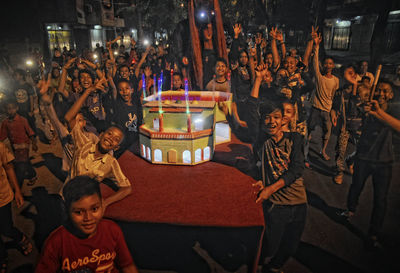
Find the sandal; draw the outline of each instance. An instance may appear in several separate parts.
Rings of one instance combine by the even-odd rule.
[[[329,161],[330,159],[330,157],[324,152],[320,152],[320,156],[326,161]]]
[[[0,273],[7,273],[7,270],[8,264],[6,259],[0,262]]]
[[[26,236],[24,233],[22,240],[18,243],[17,244],[17,250],[19,250],[21,254],[25,255],[23,256],[28,256],[32,251],[33,250],[33,246],[32,244]]]
[[[29,186],[33,186],[36,182],[38,179],[39,178],[35,177],[31,179],[27,182],[28,187]]]

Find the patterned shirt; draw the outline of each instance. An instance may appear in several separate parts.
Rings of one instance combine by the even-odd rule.
[[[91,139],[83,132],[78,123],[76,123],[71,133],[75,145],[75,149],[69,176],[66,181],[68,181],[73,178],[80,175],[86,175],[92,177],[100,182],[107,178],[113,180],[118,187],[125,187],[130,186],[130,183],[123,173],[116,159],[110,153],[102,154],[99,156],[95,156],[96,146],[99,140],[97,139]]]

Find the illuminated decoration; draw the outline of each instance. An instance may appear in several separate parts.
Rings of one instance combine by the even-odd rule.
[[[195,163],[201,162],[202,160],[202,151],[200,148],[196,150],[195,153]]]
[[[185,150],[183,153],[182,157],[183,159],[183,163],[186,164],[191,164],[191,152],[189,150]]]
[[[27,67],[28,66],[32,66],[33,65],[33,61],[28,59],[26,62]]]
[[[143,99],[146,99],[146,82],[145,75],[146,74],[142,73],[142,85],[143,95]]]
[[[337,19],[335,23],[335,26],[340,27],[350,27],[351,25],[351,21],[349,21]]]
[[[170,83],[170,89],[173,90],[173,75],[174,71],[172,68],[170,71],[170,80],[171,78]]]
[[[155,149],[154,152],[154,161],[157,162],[162,162],[162,151],[159,149]]]
[[[187,81],[185,78],[185,91],[166,91],[162,92],[158,88],[158,92],[146,98],[143,102],[143,124],[139,129],[139,138],[141,150],[141,156],[145,159],[155,164],[196,165],[211,160],[216,145],[222,143],[230,141],[230,130],[229,126],[226,122],[224,114],[218,108],[217,103],[223,101],[230,105],[232,94],[224,92],[194,91],[189,91]],[[161,87],[161,79],[158,79],[158,86]]]

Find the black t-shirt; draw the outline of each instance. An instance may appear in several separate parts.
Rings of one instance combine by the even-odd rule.
[[[252,85],[251,84],[251,73],[249,69],[245,66],[244,67],[240,66],[237,69],[232,72],[232,85],[233,101],[238,102],[243,102],[247,99],[251,92]]]
[[[138,91],[141,87],[138,88],[139,83],[139,79],[134,75],[136,74],[131,74],[130,76],[129,74],[129,79],[128,81],[130,85],[134,92]],[[121,80],[124,80],[118,75],[116,75],[113,80],[114,80],[115,85],[118,90],[118,85]]]
[[[127,105],[121,98],[117,98],[113,103],[112,108],[111,123],[119,126],[125,129],[125,138],[128,143],[138,138],[139,126],[142,124],[143,120],[142,105],[141,107],[140,98],[136,91],[132,97],[132,105]]]
[[[34,90],[33,89],[29,84],[25,83],[23,84],[18,84],[14,90],[14,95],[16,99],[19,109],[18,113],[22,115],[22,116],[26,116],[30,111],[30,96],[34,96],[35,94]]]
[[[69,101],[67,97],[66,99],[63,94],[59,92],[56,92],[54,95],[53,100],[53,104],[57,117],[62,121],[65,115],[68,111],[72,105]]]
[[[370,115],[369,115],[364,118],[362,127],[362,131],[360,139],[357,148],[357,158],[375,163],[390,163],[394,161],[393,142],[392,140],[393,136],[393,129],[389,126]],[[396,117],[399,118],[399,116],[395,114],[391,106],[389,105],[387,113]]]

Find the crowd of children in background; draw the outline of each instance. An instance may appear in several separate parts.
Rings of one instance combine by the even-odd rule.
[[[327,147],[333,130],[338,134],[336,149],[334,183],[342,184],[346,164],[354,178],[348,196],[348,210],[343,212],[342,217],[350,217],[355,213],[366,179],[372,175],[374,186],[374,203],[369,232],[369,246],[380,247],[379,238],[385,213],[387,195],[391,179],[393,158],[392,133],[399,130],[395,112],[390,103],[400,84],[400,68],[391,79],[383,75],[375,83],[374,75],[368,71],[368,61],[346,66],[338,73],[333,58],[327,57],[320,62],[319,50],[322,39],[317,29],[312,28],[303,56],[295,49],[286,50],[283,34],[276,28],[271,29],[267,38],[259,31],[251,42],[247,41],[240,24],[233,26],[234,37],[230,45],[228,60],[218,57],[207,48],[207,61],[213,64],[204,66],[204,90],[232,93],[232,106],[230,110],[223,103],[218,105],[226,114],[233,133],[241,140],[252,144],[260,181],[254,185],[257,189],[257,202],[262,202],[267,225],[264,252],[266,272],[279,272],[287,260],[295,251],[305,225],[307,200],[302,175],[304,167],[313,167],[309,155],[309,144],[317,124],[323,129],[320,154],[322,160],[329,161],[330,157]],[[30,162],[30,146],[37,151],[36,140],[39,130],[49,142],[59,140],[63,148],[63,169],[66,181],[63,190],[69,222],[64,229],[57,229],[49,239],[37,272],[51,272],[59,267],[69,273],[73,268],[53,261],[73,255],[56,250],[62,240],[78,240],[92,237],[96,228],[105,232],[109,227],[118,230],[111,235],[118,242],[121,253],[120,266],[124,272],[136,272],[117,226],[102,219],[97,210],[103,211],[107,205],[122,199],[130,193],[130,182],[123,174],[116,159],[127,150],[137,154],[139,127],[142,123],[142,99],[159,91],[157,80],[163,75],[162,90],[184,90],[184,81],[188,81],[190,90],[198,90],[193,77],[190,56],[173,56],[163,42],[141,50],[132,38],[128,53],[123,44],[118,46],[121,36],[103,46],[98,45],[94,51],[84,50],[80,55],[74,50],[56,49],[47,75],[40,69],[36,78],[22,69],[9,70],[10,91],[3,105],[7,117],[1,123],[0,140],[10,140],[12,153],[0,142],[0,202],[1,234],[12,238],[23,254],[27,255],[33,250],[29,239],[12,225],[10,202],[13,198],[12,185],[18,207],[24,203],[20,189],[26,178],[30,187],[39,179]],[[118,190],[103,202],[95,181],[100,182],[109,178]],[[0,239],[0,272],[5,272],[7,254],[3,243]],[[96,214],[93,221],[80,226],[79,217],[88,212]],[[356,145],[355,153],[345,156],[349,141]],[[73,184],[89,184],[85,189],[78,193]]]

